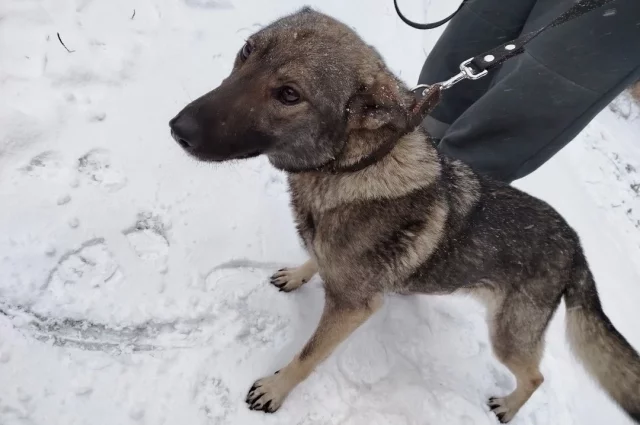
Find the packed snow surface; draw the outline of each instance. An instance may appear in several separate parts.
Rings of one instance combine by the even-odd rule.
[[[282,367],[302,346],[319,320],[324,294],[318,277],[295,293],[282,294],[267,283],[273,270],[306,260],[293,228],[285,178],[263,158],[213,166],[193,162],[171,141],[167,123],[185,104],[218,85],[231,69],[232,59],[248,35],[271,21],[306,4],[301,1],[194,0],[2,0],[0,12],[0,425],[230,424],[424,424],[477,425],[498,423],[486,404],[487,398],[509,393],[515,385],[512,375],[491,355],[482,306],[462,297],[388,296],[383,307],[295,389],[275,416],[248,410],[243,400],[253,381]],[[565,150],[517,186],[548,201],[562,213],[582,237],[608,316],[636,348],[640,348],[640,159],[638,109],[625,94],[599,115]],[[562,308],[551,323],[542,368],[546,381],[514,419],[514,425],[624,425],[632,423],[585,374],[566,346]],[[396,17],[391,0],[331,0],[306,2],[348,23],[380,51],[393,71],[409,84],[415,83],[425,57],[442,30],[421,33],[406,26]],[[441,18],[457,7],[457,2],[402,0],[404,11],[419,20]]]

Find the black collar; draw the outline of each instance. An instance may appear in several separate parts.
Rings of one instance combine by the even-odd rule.
[[[344,166],[337,165],[335,160],[326,165],[322,168],[332,173],[348,173],[360,171],[380,161],[392,151],[400,139],[416,129],[422,122],[427,115],[436,107],[440,100],[442,88],[439,84],[437,84],[424,88],[415,93],[415,100],[407,116],[407,124],[404,130],[400,134],[395,133],[380,145],[376,150],[352,164]]]

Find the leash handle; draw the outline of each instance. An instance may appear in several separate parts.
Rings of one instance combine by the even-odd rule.
[[[401,20],[408,25],[414,28],[421,30],[427,30],[434,29],[443,25],[452,19],[462,8],[469,0],[463,0],[457,10],[447,17],[441,20],[436,22],[423,24],[424,23],[417,23],[406,18],[401,12],[397,3],[397,0],[394,0],[394,5],[396,12]]]
[[[488,74],[488,71],[498,66],[508,60],[524,52],[524,46],[540,34],[546,30],[563,24],[598,8],[615,0],[581,0],[573,5],[566,11],[548,24],[537,30],[530,32],[479,55],[468,59],[460,64],[460,73],[445,81],[437,84],[440,85],[442,90],[448,89],[459,82],[466,79],[475,80],[483,77]],[[425,93],[428,89],[429,85],[422,84],[415,87],[413,91],[423,88]],[[396,5],[396,10],[400,13],[397,7],[397,0],[393,0]],[[406,22],[405,18],[400,15],[401,19]],[[457,11],[456,12],[447,19],[451,19]],[[465,0],[458,10],[465,4]]]

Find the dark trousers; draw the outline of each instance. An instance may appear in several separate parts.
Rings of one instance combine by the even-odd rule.
[[[640,0],[617,0],[603,7],[543,33],[526,46],[525,53],[510,60],[480,80],[462,82],[445,92],[441,103],[423,124],[435,138],[441,138],[439,149],[445,154],[464,161],[477,171],[509,183],[534,171],[566,145],[605,107],[629,85],[640,79]],[[425,62],[418,82],[429,84],[445,80],[457,73],[461,62],[527,32],[540,28],[569,8],[576,0],[473,0],[452,19]]]

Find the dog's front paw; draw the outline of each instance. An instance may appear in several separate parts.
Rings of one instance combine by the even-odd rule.
[[[275,413],[280,407],[290,391],[292,387],[284,375],[276,372],[276,374],[259,380],[255,382],[249,391],[246,400],[251,410],[263,411],[267,413]]]
[[[290,292],[297,289],[307,282],[311,277],[304,267],[297,267],[299,268],[290,269],[286,268],[280,270],[273,274],[270,280],[270,283],[275,286],[281,291]]]
[[[518,409],[514,409],[509,407],[508,397],[502,398],[496,398],[494,397],[489,399],[488,405],[501,423],[507,423],[511,421],[517,412]]]

